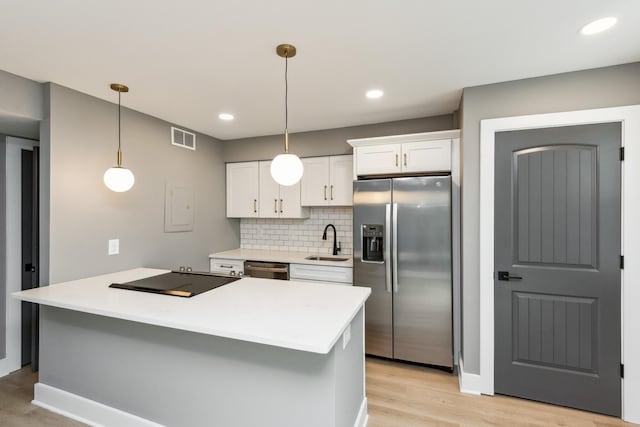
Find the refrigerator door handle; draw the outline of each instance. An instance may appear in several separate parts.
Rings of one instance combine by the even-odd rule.
[[[398,220],[397,216],[398,208],[398,203],[393,203],[392,223],[393,225],[393,262],[393,284],[394,292],[397,293],[398,291],[398,271],[397,267],[398,263]]]
[[[386,275],[385,287],[386,291],[390,293],[392,292],[392,279],[391,264],[392,262],[390,245],[391,239],[391,204],[386,204],[385,209],[386,207],[385,240],[385,268],[385,277]]]

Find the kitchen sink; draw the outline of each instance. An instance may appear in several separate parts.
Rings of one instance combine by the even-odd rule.
[[[304,259],[308,260],[323,261],[334,261],[338,262],[343,261],[348,261],[349,259],[350,258],[339,257],[319,256],[308,256]]]

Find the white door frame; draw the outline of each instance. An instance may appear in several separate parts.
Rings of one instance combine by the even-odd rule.
[[[6,141],[6,354],[4,359],[0,359],[0,377],[8,374],[21,368],[21,302],[10,295],[21,290],[22,255],[21,229],[22,231],[21,208],[22,179],[21,174],[21,150],[33,150],[34,146],[38,145],[37,141],[22,139],[7,136]]]
[[[622,418],[628,422],[640,423],[640,407],[637,403],[640,399],[640,338],[640,284],[638,279],[640,273],[640,168],[640,105],[628,106],[482,120],[480,143],[480,370],[479,393],[494,395],[494,187],[495,133],[503,131],[609,122],[622,122],[622,144],[625,148],[625,160],[622,165],[622,227],[621,252],[627,261],[621,275],[622,317],[622,361],[625,366],[625,377],[622,382]]]

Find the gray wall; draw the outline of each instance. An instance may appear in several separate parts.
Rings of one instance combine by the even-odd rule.
[[[308,157],[352,153],[352,147],[346,143],[347,139],[349,139],[404,134],[454,129],[454,114],[448,114],[439,116],[367,125],[297,133],[290,135],[290,151],[301,157]],[[223,148],[223,155],[226,162],[230,162],[271,159],[283,150],[283,135],[272,135],[268,136],[224,141]]]
[[[49,255],[49,281],[53,283],[141,266],[171,268],[181,265],[191,266],[196,270],[208,270],[208,253],[239,247],[239,221],[225,219],[225,173],[221,143],[210,137],[197,134],[197,152],[172,146],[170,142],[170,123],[127,109],[122,112],[122,144],[125,166],[132,170],[136,178],[135,186],[127,193],[113,193],[103,185],[103,172],[116,163],[117,133],[117,106],[56,84],[48,84],[46,88],[49,114],[42,132],[43,162],[48,158],[50,170]],[[164,233],[164,205],[165,181],[192,184],[195,195],[195,226],[192,232]],[[107,256],[108,239],[120,238],[120,256]],[[122,101],[126,106],[127,94]]]
[[[6,135],[0,135],[0,359],[6,358]]]
[[[43,85],[37,82],[0,70],[0,129],[5,135],[34,139],[38,139],[39,135],[39,121],[43,116]]]
[[[640,63],[622,65],[469,88],[464,88],[461,120],[463,136],[462,159],[462,223],[463,246],[462,253],[463,269],[463,355],[465,372],[479,373],[480,358],[479,353],[479,229],[480,123],[482,119],[627,105],[640,104]]]
[[[43,118],[43,85],[37,82],[0,70],[0,100],[0,114],[4,114],[26,118],[39,120]]]

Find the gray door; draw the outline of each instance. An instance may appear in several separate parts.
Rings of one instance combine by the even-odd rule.
[[[391,261],[389,256],[390,243],[388,237],[390,229],[391,201],[391,179],[376,180],[354,181],[353,227],[354,251],[353,257],[354,279],[354,286],[370,287],[372,292],[365,304],[365,353],[388,358],[393,358],[393,335],[392,312],[393,308],[390,279]],[[385,236],[382,244],[384,248],[384,260],[379,262],[366,261],[362,259],[362,244],[363,240],[361,232],[363,224],[383,226]]]
[[[430,177],[399,178],[393,179],[393,228],[394,288],[394,358],[421,363],[453,367],[451,228],[451,180],[449,176]]]
[[[621,412],[621,386],[620,371],[621,349],[620,265],[621,243],[621,170],[619,152],[621,137],[620,122],[496,133],[495,165],[495,392],[618,416]]]

